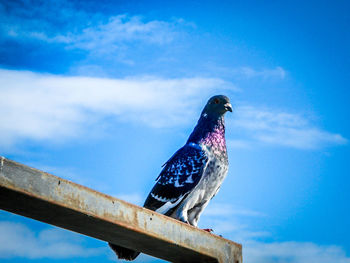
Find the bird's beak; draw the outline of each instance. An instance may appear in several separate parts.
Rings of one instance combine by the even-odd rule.
[[[226,110],[232,112],[233,111],[232,106],[230,103],[227,103],[224,105],[225,109]]]

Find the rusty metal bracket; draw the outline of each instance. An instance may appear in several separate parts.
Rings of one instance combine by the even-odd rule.
[[[105,241],[110,242],[129,248],[172,262],[199,262],[242,263],[242,245],[206,232],[155,212],[126,202],[52,175],[10,160],[0,156],[0,208],[7,211],[31,218]]]

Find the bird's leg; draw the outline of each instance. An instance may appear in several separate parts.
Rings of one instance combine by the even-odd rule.
[[[213,231],[213,229],[208,228],[204,229],[201,229],[210,233],[214,232]]]
[[[182,222],[189,224],[190,224],[188,220],[186,220],[188,219],[183,216],[180,216],[178,219]]]
[[[176,218],[182,222],[189,224],[188,218],[187,209],[186,209],[182,206],[181,205],[180,210],[179,208],[176,212]]]

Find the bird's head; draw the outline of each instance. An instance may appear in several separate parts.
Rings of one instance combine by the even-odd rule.
[[[208,101],[203,111],[203,114],[212,115],[219,115],[219,116],[224,114],[228,111],[232,112],[232,106],[230,102],[228,97],[223,95],[217,95],[212,97],[208,100]]]

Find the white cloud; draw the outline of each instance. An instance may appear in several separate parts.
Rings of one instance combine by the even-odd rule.
[[[0,221],[0,258],[6,258],[21,257],[33,259],[44,258],[55,258],[90,257],[96,256],[104,253],[107,250],[104,248],[91,248],[85,247],[82,243],[81,237],[77,234],[56,228],[50,228],[37,233],[34,232],[24,225],[24,224],[5,221]]]
[[[273,236],[268,231],[252,230],[249,224],[251,218],[262,217],[267,216],[260,212],[247,209],[237,208],[227,203],[213,203],[208,206],[201,217],[200,224],[200,228],[212,228],[215,234],[221,235],[234,241],[242,244],[243,248],[243,261],[249,263],[320,263],[336,262],[345,263],[350,263],[350,258],[346,256],[345,252],[341,247],[332,245],[321,245],[311,242],[297,242],[293,241],[273,242],[268,242],[260,241],[267,238],[272,240]]]
[[[126,14],[122,14],[111,16],[106,16],[97,12],[90,13],[81,9],[77,9],[76,6],[68,1],[58,1],[58,3],[52,4],[43,3],[37,6],[30,3],[24,3],[21,5],[14,3],[9,3],[5,5],[0,3],[0,14],[3,18],[3,23],[0,24],[0,33],[3,39],[12,39],[29,41],[33,40],[37,40],[49,43],[57,43],[62,44],[69,48],[76,48],[90,51],[94,53],[109,54],[118,49],[127,47],[122,43],[129,43],[133,41],[149,44],[163,45],[172,42],[180,33],[183,27],[194,27],[193,23],[189,23],[182,19],[172,19],[171,21],[147,20],[140,16],[131,16]]]
[[[222,235],[227,238],[231,238],[233,240],[237,242],[241,242],[255,238],[264,237],[270,235],[267,231],[251,231],[248,226],[246,222],[247,219],[260,217],[266,217],[266,215],[261,212],[239,207],[236,207],[231,204],[227,203],[213,202],[210,203],[203,213],[199,222],[200,228],[209,228],[213,229],[215,234]]]
[[[174,24],[168,22],[155,20],[147,22],[143,22],[141,18],[136,16],[130,17],[123,15],[110,17],[107,23],[101,24],[94,27],[90,27],[83,29],[81,34],[76,35],[72,35],[69,42],[79,48],[91,50],[102,49],[105,47],[112,46],[118,43],[126,41],[141,41],[149,43],[160,44],[168,43],[172,41],[175,35]],[[64,42],[68,40],[63,38]]]
[[[32,230],[23,224],[6,221],[0,221],[0,258],[27,258],[32,259],[49,258],[54,259],[81,258],[105,255],[111,260],[116,260],[115,255],[105,246],[98,248],[87,247],[81,235],[58,228],[48,228],[37,233]],[[226,233],[225,236],[230,238],[243,244],[243,254],[244,262],[251,263],[314,263],[326,263],[330,262],[345,263],[350,263],[350,259],[341,247],[332,245],[320,245],[310,242],[271,242],[269,243],[253,240],[265,236],[269,234],[265,232],[259,232],[247,231],[245,226],[233,221],[223,221],[217,220],[218,228],[214,228],[215,233]],[[136,262],[164,262],[161,260],[145,255],[140,255]],[[238,232],[232,236],[228,234],[233,232]]]
[[[231,142],[230,139],[228,145],[232,147],[249,147],[255,142],[273,145],[277,145],[302,149],[314,149],[332,145],[341,145],[347,143],[347,139],[341,135],[325,131],[313,125],[307,118],[297,114],[290,113],[264,108],[260,109],[252,106],[237,106],[237,111],[233,121],[229,121],[231,129],[234,130],[241,129],[241,134],[245,134],[249,137],[245,139],[236,139]]]
[[[39,46],[39,53],[51,52],[52,48],[61,52],[65,49],[65,53],[75,57],[75,63],[71,67],[71,71],[75,72],[85,70],[87,63],[94,67],[105,63],[109,65],[110,71],[118,71],[119,64],[134,66],[146,59],[153,65],[165,50],[175,50],[184,43],[188,33],[195,25],[180,18],[174,18],[167,20],[151,20],[142,16],[116,13],[107,15],[96,10],[85,9],[70,1],[62,0],[54,3],[44,2],[38,5],[29,1],[18,3],[14,1],[9,1],[5,3],[0,2],[0,41],[5,47],[7,42],[15,42],[23,46]],[[109,3],[103,3],[104,7],[108,9]]]
[[[219,203],[215,202],[215,203],[210,204],[206,209],[203,214],[205,216],[221,216],[219,217],[232,215],[243,216],[264,216],[264,214],[260,212],[255,211],[241,208],[234,207],[230,204],[223,203]]]
[[[140,123],[155,127],[166,127],[184,124],[196,116],[206,99],[220,90],[234,89],[233,85],[220,79],[210,78],[188,78],[168,79],[153,77],[139,77],[120,79],[97,78],[87,77],[68,77],[23,71],[5,70],[0,70],[0,87],[2,99],[0,106],[0,145],[12,145],[19,139],[60,140],[82,133],[84,128],[93,126],[107,116],[116,116],[121,121]]]
[[[8,36],[30,38],[52,43],[60,43],[65,44],[71,48],[77,48],[87,50],[96,53],[110,53],[114,50],[120,47],[122,43],[136,41],[152,44],[162,45],[163,44],[170,43],[178,33],[176,31],[176,27],[179,26],[179,20],[172,22],[153,20],[148,22],[144,22],[141,17],[137,16],[118,15],[116,16],[109,17],[107,21],[98,21],[94,24],[78,30],[78,32],[66,32],[65,34],[49,35],[44,31],[28,31],[20,32],[21,28],[18,28],[18,32],[14,32],[14,28],[8,31]]]
[[[319,263],[327,263],[331,262],[344,263],[350,263],[350,258],[346,256],[345,251],[341,247],[335,246],[318,245],[310,242],[281,242],[267,243],[251,241],[243,245],[244,261],[248,263]]]
[[[0,120],[0,146],[11,146],[23,139],[45,140],[58,141],[80,135],[89,130],[102,131],[104,117],[116,117],[118,121],[139,123],[153,127],[169,127],[187,124],[197,118],[198,114],[207,98],[216,93],[226,93],[237,90],[232,84],[217,78],[178,78],[168,79],[148,76],[118,79],[86,77],[72,77],[11,70],[0,69],[0,88],[3,100],[0,106],[1,115]],[[250,148],[257,143],[268,145],[277,145],[302,149],[315,149],[332,145],[340,145],[348,142],[342,135],[322,130],[311,123],[306,117],[296,114],[264,108],[260,109],[252,106],[237,106],[235,115],[227,120],[228,129],[239,134],[233,139],[228,136],[228,147]]]
[[[258,70],[251,67],[238,67],[240,68],[233,69],[231,72],[239,77],[250,78],[257,78],[257,77],[265,79],[283,79],[285,78],[287,73],[286,72],[282,67],[278,67],[271,69],[264,69]]]

